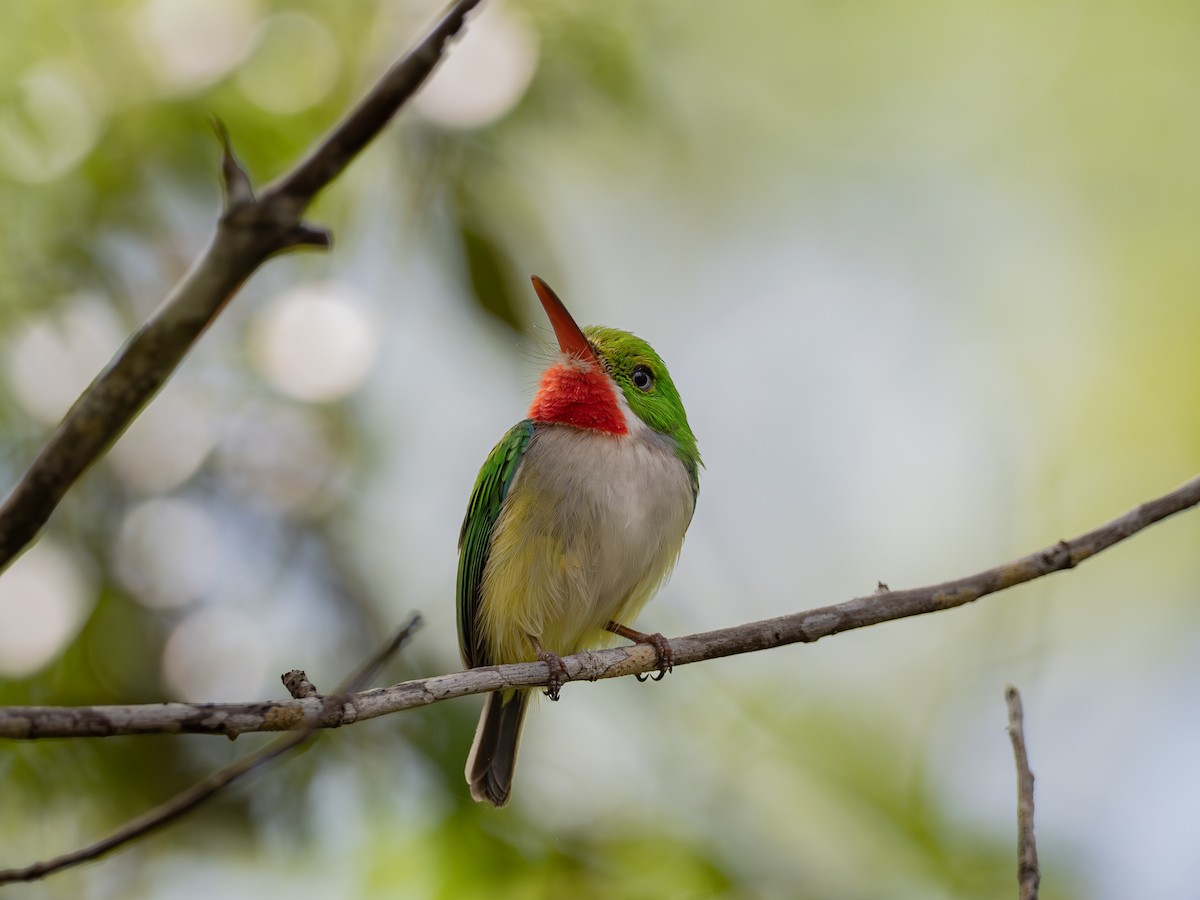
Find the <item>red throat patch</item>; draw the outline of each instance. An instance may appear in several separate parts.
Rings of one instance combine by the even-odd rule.
[[[560,362],[547,369],[542,377],[537,394],[529,410],[529,418],[535,421],[560,423],[617,435],[628,434],[628,427],[618,402],[614,387],[606,372],[593,365],[584,370],[576,365],[567,365]]]

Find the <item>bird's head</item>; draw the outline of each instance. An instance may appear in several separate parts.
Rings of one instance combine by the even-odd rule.
[[[693,469],[699,461],[695,437],[691,432],[681,398],[661,357],[646,341],[626,331],[600,326],[579,327],[553,290],[535,275],[532,283],[558,339],[560,356],[544,373],[528,416],[535,421],[559,423],[624,436],[646,429],[671,439],[680,458]]]

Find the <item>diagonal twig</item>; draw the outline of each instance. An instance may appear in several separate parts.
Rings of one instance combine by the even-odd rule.
[[[318,699],[315,704],[321,713],[304,722],[303,727],[274,741],[267,746],[216,772],[157,807],[129,822],[112,834],[87,846],[51,859],[12,869],[0,870],[0,884],[32,881],[85,862],[95,860],[132,841],[177,819],[250,772],[278,758],[309,740],[330,716],[334,716],[350,694],[363,686],[377,670],[398,652],[421,625],[420,615],[414,615],[381,650],[368,659],[338,687],[334,694]]]
[[[455,0],[422,40],[392,66],[355,108],[293,170],[255,196],[248,176],[236,161],[223,126],[215,123],[223,151],[224,212],[204,253],[175,288],[78,399],[0,508],[0,570],[7,565],[34,540],[70,487],[109,448],[167,380],[189,350],[241,286],[271,256],[300,247],[329,247],[330,234],[301,218],[313,200],[385,126],[428,77],[445,54],[447,42],[463,28],[466,17],[482,0]]]
[[[933,586],[893,591],[883,590],[842,603],[671,640],[675,666],[802,642],[813,642],[825,636],[903,618],[961,606],[985,596],[1076,565],[1153,524],[1200,503],[1199,476],[1180,487],[1078,537],[981,572]],[[235,736],[246,732],[290,730],[322,716],[319,700],[294,699],[274,702],[65,707],[0,707],[0,738],[27,739],[186,732]],[[546,685],[547,664],[539,662],[486,667],[407,682],[350,695],[336,713],[319,722],[318,727],[333,727],[459,697],[512,687]],[[579,653],[564,659],[570,681],[602,679],[656,670],[658,653],[647,644]]]
[[[1008,731],[1012,742],[1017,774],[1018,800],[1018,879],[1020,900],[1037,900],[1040,883],[1040,875],[1034,830],[1034,777],[1030,768],[1025,744],[1022,701],[1018,690],[1012,686],[1008,686],[1005,693],[1008,712]]]

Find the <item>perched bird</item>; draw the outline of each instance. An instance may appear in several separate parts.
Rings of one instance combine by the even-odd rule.
[[[626,627],[672,571],[695,507],[701,461],[680,397],[661,358],[647,342],[625,331],[596,326],[580,329],[555,293],[536,276],[532,283],[555,332],[561,354],[544,373],[527,418],[512,428],[494,448],[478,475],[460,534],[457,603],[460,649],[467,667],[543,660],[552,673],[546,694],[555,700],[567,673],[560,657],[603,642],[607,631],[657,648],[660,679],[672,666],[671,648],[661,634],[644,634]],[[520,733],[531,689],[512,689],[488,694],[465,768],[472,797],[500,807],[509,801]]]

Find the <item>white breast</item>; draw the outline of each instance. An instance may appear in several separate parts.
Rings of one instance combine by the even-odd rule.
[[[483,583],[481,621],[492,660],[507,662],[533,658],[531,635],[546,649],[563,656],[604,640],[597,632],[611,619],[628,625],[673,568],[695,505],[690,476],[665,438],[643,429],[621,437],[558,425],[540,425],[531,441],[498,520]]]

